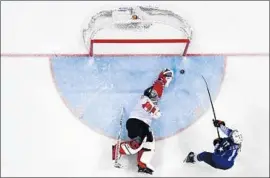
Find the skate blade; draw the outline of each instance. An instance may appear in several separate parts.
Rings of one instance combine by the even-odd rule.
[[[190,163],[195,164],[195,162],[187,162],[187,159],[189,158],[187,158],[183,160],[183,163]]]
[[[183,163],[185,163],[187,159],[187,156],[183,161]]]
[[[153,172],[150,172],[138,171],[139,174],[152,175],[153,175]]]
[[[116,168],[122,168],[123,166],[119,163],[115,163],[114,166]]]
[[[183,161],[183,163],[189,163],[196,164],[193,162],[187,162],[188,157],[187,159],[186,157]]]

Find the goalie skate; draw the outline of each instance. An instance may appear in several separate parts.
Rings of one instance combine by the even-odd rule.
[[[148,167],[142,168],[144,167],[140,167],[138,164],[138,172],[141,173],[151,174],[152,175],[154,171]]]

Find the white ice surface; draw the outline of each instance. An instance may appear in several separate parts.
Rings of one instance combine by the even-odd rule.
[[[167,8],[177,13],[187,20],[194,29],[194,37],[189,52],[194,53],[222,53],[249,53],[268,52],[269,46],[269,2],[172,2],[168,1],[160,2],[151,1],[147,2],[143,1],[130,1],[126,2],[122,1],[106,2],[107,1],[97,2],[81,2],[72,1],[68,2],[1,2],[1,53],[85,53],[87,52],[83,43],[81,30],[87,19],[96,13],[101,9],[113,6],[146,5],[156,5],[163,9]]]
[[[111,146],[114,141],[92,131],[85,125],[73,117],[60,98],[52,80],[48,58],[13,58],[1,57],[1,176],[141,176],[136,173],[135,164],[126,169],[119,170],[111,167]],[[190,150],[197,152],[213,149],[212,141],[216,134],[211,122],[212,114],[210,110],[192,126],[175,136],[157,143],[156,148],[156,153],[152,162],[156,169],[155,176],[269,176],[269,56],[261,57],[228,57],[227,73],[219,95],[215,102],[215,106],[218,118],[225,120],[229,126],[236,128],[244,134],[244,140],[242,151],[237,158],[235,166],[231,170],[225,171],[216,170],[204,164],[188,165],[183,164],[182,160]],[[117,4],[117,2],[68,2],[64,5],[59,2],[1,2],[1,53],[86,53],[81,37],[81,24],[93,9],[103,4]],[[192,45],[191,52],[218,53],[232,52],[241,53],[253,53],[268,52],[269,44],[269,3],[245,2],[230,2],[226,3],[214,2],[147,2],[165,6],[174,5],[173,10],[177,10],[190,21],[195,30],[196,36]],[[145,2],[127,2],[131,5]],[[125,1],[118,4],[128,4]]]

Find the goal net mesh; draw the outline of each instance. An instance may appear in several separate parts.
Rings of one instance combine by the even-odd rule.
[[[149,54],[155,53],[150,49],[160,45],[164,42],[172,45],[166,48],[177,48],[172,46],[176,44],[176,43],[181,44],[181,54],[185,56],[189,44],[192,39],[192,35],[193,31],[191,27],[184,18],[177,14],[169,10],[161,9],[154,7],[149,7],[137,6],[135,7],[122,7],[109,10],[103,10],[91,17],[90,21],[88,21],[87,27],[83,29],[83,38],[85,45],[91,56],[97,54],[102,54],[102,50],[96,53],[95,51],[98,50],[98,47],[92,47],[97,44],[95,43],[102,44],[108,43],[106,47],[99,47],[104,49],[104,48],[113,50],[123,48],[123,43],[127,49],[128,44],[133,44],[134,47],[129,47],[134,49],[138,49],[138,45],[143,46],[142,49],[146,49],[150,50]],[[153,32],[155,32],[158,24],[173,29],[178,32],[171,32],[167,33],[167,37],[163,32],[153,36]],[[114,35],[97,35],[100,33],[107,30],[107,34],[111,34],[118,31],[118,36]],[[128,38],[123,38],[122,34],[127,33]],[[109,43],[112,47],[112,43],[114,43],[115,48],[108,46]],[[111,52],[105,51],[104,54],[110,54]],[[160,47],[155,50],[159,51],[163,48]],[[123,52],[123,54],[127,54],[131,52]],[[160,30],[165,28],[160,26]],[[110,41],[110,39],[114,39],[114,42]],[[150,43],[149,47],[145,46]],[[137,41],[134,39],[140,39]],[[153,41],[154,38],[157,41]],[[166,51],[163,52],[165,55]],[[118,54],[121,52],[117,52]]]

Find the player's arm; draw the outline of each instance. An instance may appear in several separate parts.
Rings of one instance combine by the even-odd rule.
[[[156,105],[146,96],[142,96],[141,101],[141,105],[144,110],[149,113],[150,113],[151,116],[156,119],[157,117],[158,119],[161,115],[160,111],[157,105]]]
[[[221,124],[220,129],[226,136],[230,136],[232,132],[232,129],[229,128],[224,125],[222,125]]]
[[[219,128],[226,136],[230,136],[232,132],[232,129],[229,128],[225,126],[225,122],[220,120],[213,120],[213,122],[214,126]]]
[[[169,69],[164,69],[164,70],[160,72],[160,73],[157,80],[154,83],[152,87],[152,90],[156,93],[158,98],[162,98],[161,97],[163,93],[164,87],[168,87],[173,77],[173,71]],[[150,113],[153,118],[159,118],[161,115],[160,110],[157,105],[157,102],[155,105],[153,102],[150,98],[146,96],[142,96],[141,101],[142,108],[147,112]]]
[[[161,71],[159,75],[157,80],[154,82],[153,87],[153,91],[154,89],[157,93],[159,98],[161,98],[163,93],[164,87],[168,87],[173,78],[173,74],[174,75],[172,70],[168,69],[163,69],[165,70]]]

